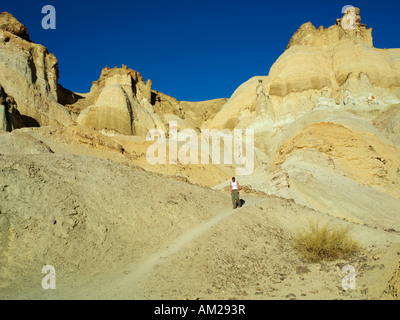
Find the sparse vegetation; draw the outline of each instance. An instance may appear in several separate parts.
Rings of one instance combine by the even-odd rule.
[[[347,257],[355,253],[361,249],[357,241],[351,238],[349,232],[352,228],[341,225],[333,225],[327,224],[321,227],[318,222],[310,222],[309,226],[309,230],[302,230],[298,232],[294,239],[294,246],[308,262],[318,262],[324,260],[330,261]]]

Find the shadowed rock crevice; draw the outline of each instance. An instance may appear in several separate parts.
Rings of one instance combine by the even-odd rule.
[[[18,111],[17,106],[13,98],[7,95],[3,88],[0,85],[0,130],[10,131],[24,127],[25,125],[23,118]]]

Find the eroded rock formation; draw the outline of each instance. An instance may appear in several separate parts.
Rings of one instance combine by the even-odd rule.
[[[58,101],[57,89],[58,85],[58,62],[54,55],[48,52],[44,46],[31,42],[25,27],[10,14],[6,12],[0,13],[0,84],[8,94],[13,97],[20,113],[26,125],[30,126],[35,125],[67,125],[72,123],[71,118],[69,113]]]

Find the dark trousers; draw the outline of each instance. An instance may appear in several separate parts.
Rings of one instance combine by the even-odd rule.
[[[236,206],[241,206],[239,197],[239,193],[238,190],[232,190],[232,203],[234,208],[238,207]]]

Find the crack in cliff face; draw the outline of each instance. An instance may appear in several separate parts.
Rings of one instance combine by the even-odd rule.
[[[35,62],[32,56],[30,56],[28,60],[28,65],[30,69],[31,73],[31,79],[30,79],[33,84],[36,84],[38,78],[37,74],[37,70],[36,67]]]
[[[131,103],[131,102],[127,93],[124,89],[122,89],[126,99],[126,104],[129,115],[130,121],[130,129],[133,135],[137,134],[136,133],[134,125],[134,121],[135,119],[133,109]]]
[[[7,95],[2,86],[0,84],[0,130],[4,130],[10,132],[13,130],[18,129],[24,127],[24,123],[22,117],[18,111],[17,106],[13,97]]]

